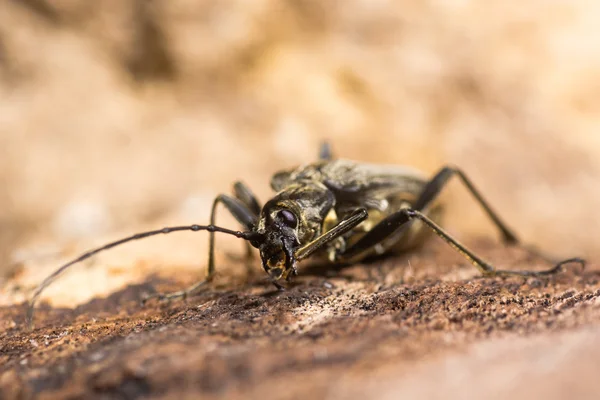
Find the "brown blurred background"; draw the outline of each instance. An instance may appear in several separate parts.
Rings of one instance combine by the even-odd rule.
[[[70,0],[0,1],[0,252],[3,266],[23,262],[32,270],[47,253],[54,268],[59,257],[140,229],[168,224],[206,222],[214,195],[229,191],[233,180],[243,179],[265,200],[270,194],[269,177],[277,169],[315,160],[319,142],[329,139],[337,156],[373,162],[414,165],[431,173],[448,162],[462,167],[499,212],[524,239],[560,256],[598,257],[600,186],[600,51],[599,6],[586,1],[555,2],[415,1],[358,0],[346,1],[302,1]],[[463,188],[454,183],[448,194],[447,226],[462,239],[495,233]],[[168,261],[204,266],[205,239],[179,237],[149,244]],[[224,217],[218,222],[232,226],[232,219]]]

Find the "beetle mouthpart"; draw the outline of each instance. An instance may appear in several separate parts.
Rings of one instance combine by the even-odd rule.
[[[281,279],[282,276],[284,271],[282,268],[273,268],[268,271],[269,276],[273,279],[276,280],[277,280]]]

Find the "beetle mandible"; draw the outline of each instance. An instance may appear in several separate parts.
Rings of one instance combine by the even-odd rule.
[[[451,236],[439,225],[442,207],[437,200],[441,191],[453,176],[457,176],[480,205],[499,231],[505,244],[519,244],[517,237],[497,215],[463,172],[456,167],[445,166],[429,180],[422,172],[408,167],[370,164],[341,159],[332,159],[329,145],[323,144],[320,151],[319,161],[276,173],[271,180],[271,187],[277,193],[261,207],[256,197],[248,187],[239,181],[233,185],[233,196],[221,193],[213,202],[209,225],[177,226],[139,233],[107,244],[89,251],[60,267],[37,287],[29,303],[27,318],[31,324],[35,303],[42,291],[70,266],[116,246],[151,236],[179,231],[209,231],[209,253],[206,277],[187,289],[171,293],[154,295],[162,299],[184,298],[197,292],[213,279],[215,272],[214,249],[216,232],[232,235],[245,240],[259,251],[263,269],[277,288],[282,289],[281,280],[290,280],[297,272],[296,263],[318,253],[332,263],[353,263],[374,255],[408,250],[422,243],[429,232],[433,232],[460,253],[486,276],[510,275],[525,276],[549,275],[558,272],[564,264],[574,262],[585,266],[582,258],[571,258],[556,263],[552,268],[540,271],[526,270],[502,270],[494,267]],[[223,205],[243,227],[243,232],[215,226],[216,211],[219,204]]]

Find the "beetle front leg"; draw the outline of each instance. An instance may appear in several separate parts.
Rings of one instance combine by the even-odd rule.
[[[296,261],[300,261],[308,257],[323,246],[335,240],[351,230],[368,218],[367,210],[363,208],[359,208],[346,216],[335,226],[312,241],[304,246],[297,249],[294,255]]]
[[[216,210],[219,203],[223,204],[226,208],[242,226],[248,230],[253,229],[258,220],[258,216],[240,199],[223,194],[221,194],[214,199],[211,211],[210,224],[214,226],[216,218]],[[205,279],[199,281],[193,285],[183,290],[165,294],[156,294],[148,297],[143,300],[144,303],[153,298],[157,298],[160,300],[170,300],[180,298],[184,299],[199,292],[199,290],[211,282],[215,274],[215,267],[214,256],[215,240],[214,242],[215,232],[210,231],[209,234],[209,255],[207,271]]]
[[[258,221],[261,211],[261,207],[257,198],[250,188],[242,182],[238,181],[233,184],[233,192],[236,198],[241,201],[256,218],[254,225]],[[252,275],[253,267],[252,263],[254,259],[254,255],[253,248],[249,242],[246,242],[246,246],[245,263],[248,276]]]
[[[250,188],[242,182],[238,181],[233,184],[233,192],[235,197],[242,202],[251,213],[258,219],[261,211],[261,207],[259,202],[257,198]]]

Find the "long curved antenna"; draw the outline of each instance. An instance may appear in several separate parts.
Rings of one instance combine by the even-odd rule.
[[[32,327],[33,314],[36,301],[43,291],[68,268],[73,265],[89,258],[101,252],[131,241],[137,240],[156,235],[163,234],[167,234],[179,231],[199,231],[203,230],[211,232],[219,232],[229,234],[245,240],[259,240],[261,235],[256,232],[248,232],[236,231],[212,225],[195,225],[184,226],[166,227],[161,229],[138,233],[107,244],[84,253],[75,259],[63,265],[45,279],[36,289],[28,304],[27,313],[27,322],[30,328]]]

